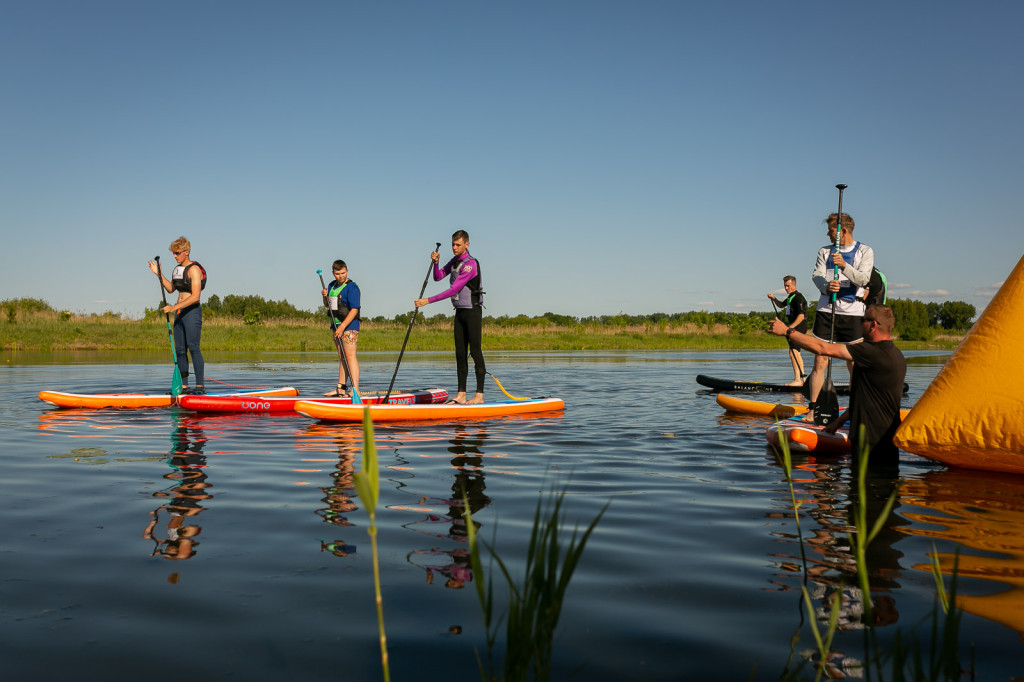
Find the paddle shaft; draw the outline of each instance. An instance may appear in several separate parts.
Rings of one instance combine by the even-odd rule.
[[[386,393],[381,403],[386,404],[394,385],[395,381],[414,322],[418,313],[418,308],[414,308],[400,352],[392,378]],[[417,298],[422,298],[431,275],[433,271],[434,264],[432,258],[419,295]],[[441,243],[437,242],[435,246],[435,253],[439,250]]]
[[[339,356],[346,375],[353,379],[353,384],[355,381],[350,370],[345,353],[343,341],[334,337],[339,352]],[[329,318],[332,332],[332,336],[337,332],[337,326],[334,316],[330,309],[330,306],[325,303],[325,307]],[[318,269],[317,272],[323,289],[327,289],[321,270]],[[358,395],[356,388],[353,385],[353,402],[362,402]]]
[[[839,192],[836,231],[833,254],[838,253],[840,248],[842,224],[842,207],[843,193],[847,186],[846,184],[837,184],[836,187]],[[831,301],[830,343],[834,342],[834,333],[836,309],[837,292],[832,292],[830,299]],[[839,266],[833,263],[833,281],[838,281],[839,277]],[[828,361],[827,374],[827,379],[831,378],[832,361],[831,356]]]
[[[176,391],[180,392],[183,382],[179,368],[177,364],[177,357],[173,334],[172,324],[170,318],[169,313],[165,312],[165,317],[167,324],[172,353],[172,360],[174,363],[174,370],[172,378],[172,394],[176,394]],[[160,255],[154,257],[154,260],[157,266],[157,276],[160,287],[162,301],[165,308],[168,305],[160,267]]]

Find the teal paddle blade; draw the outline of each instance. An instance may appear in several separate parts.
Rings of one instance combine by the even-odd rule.
[[[174,367],[172,382],[172,388],[171,392],[172,396],[179,396],[183,391],[183,383],[181,374],[179,369],[176,364]]]

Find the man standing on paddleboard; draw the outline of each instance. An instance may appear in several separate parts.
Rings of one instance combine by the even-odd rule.
[[[174,312],[173,335],[176,358],[183,384],[183,393],[204,394],[204,360],[200,347],[202,320],[200,298],[207,281],[205,269],[197,262],[190,260],[190,241],[183,236],[172,242],[169,248],[177,264],[172,273],[170,280],[164,277],[157,263],[149,261],[150,270],[159,276],[161,284],[168,293],[178,292],[178,299],[175,304],[163,306],[162,313]],[[195,389],[188,390],[188,355],[190,355],[195,373]]]
[[[462,229],[452,234],[453,257],[444,267],[439,267],[439,252],[433,251],[430,257],[434,264],[432,277],[437,281],[450,276],[450,287],[444,291],[428,298],[421,298],[414,301],[416,308],[450,297],[455,310],[454,323],[454,337],[458,384],[458,394],[450,402],[461,404],[479,404],[484,402],[483,393],[486,370],[481,347],[483,295],[482,283],[479,262],[469,254],[469,234]],[[467,347],[469,354],[473,356],[476,381],[476,392],[472,399],[466,400],[468,372]]]
[[[824,221],[828,227],[829,244],[819,249],[811,280],[820,292],[812,332],[813,336],[823,341],[847,344],[860,342],[863,337],[861,321],[865,311],[865,302],[856,299],[859,289],[868,285],[874,265],[874,254],[872,248],[853,239],[854,221],[850,215],[843,212],[838,251],[835,247],[838,214],[833,212]],[[812,372],[808,380],[810,407],[806,420],[812,421],[819,394],[823,385],[828,361],[826,356],[816,355]],[[833,304],[830,298],[834,292],[836,296],[834,304],[835,318],[833,322]],[[837,265],[839,270],[839,279],[834,279],[833,272]]]
[[[850,423],[850,443],[855,465],[863,449],[867,446],[871,467],[898,467],[898,449],[893,442],[893,437],[900,424],[900,409],[906,372],[906,360],[891,339],[895,316],[889,306],[871,305],[860,319],[862,343],[853,344],[829,343],[817,337],[796,332],[779,319],[774,320],[770,331],[775,335],[785,336],[799,347],[814,353],[819,358],[838,358],[852,364],[849,408],[825,427],[826,432],[833,433],[849,419]],[[860,439],[860,428],[864,426],[864,438]]]
[[[808,308],[806,298],[796,289],[796,278],[790,274],[783,278],[784,288],[788,295],[784,301],[780,301],[770,292],[768,297],[776,307],[785,309],[786,321],[787,326],[805,334],[807,330],[806,313]],[[790,386],[802,386],[806,377],[802,358],[799,349],[789,340],[789,353],[794,372],[794,380],[786,385]]]

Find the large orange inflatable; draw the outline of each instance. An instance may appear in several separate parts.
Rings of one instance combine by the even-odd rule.
[[[904,420],[895,437],[895,443],[903,450],[953,466],[1024,474],[1024,258],[1022,258],[948,361]]]

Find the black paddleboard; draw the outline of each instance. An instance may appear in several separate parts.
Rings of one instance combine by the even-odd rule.
[[[717,391],[783,392],[808,395],[808,388],[806,383],[802,386],[789,386],[782,384],[763,382],[722,379],[701,374],[696,377],[696,381],[701,385]],[[836,393],[842,395],[849,395],[849,383],[833,383]],[[903,392],[908,394],[909,386],[904,382]]]

